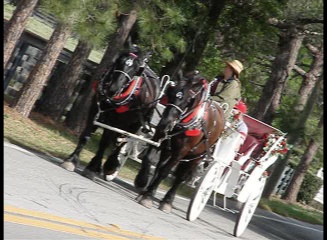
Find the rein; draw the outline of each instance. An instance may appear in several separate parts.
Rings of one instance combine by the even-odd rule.
[[[185,127],[190,127],[196,125],[203,116],[205,112],[204,107],[205,109],[205,104],[209,98],[210,94],[209,89],[208,91],[208,86],[204,80],[204,83],[199,91],[198,91],[191,97],[194,98],[198,95],[204,92],[204,94],[202,94],[201,98],[198,104],[193,108],[192,108],[189,112],[187,107],[184,112],[181,112],[181,116],[180,116],[178,125]],[[197,118],[194,121],[191,121],[194,116],[195,117]],[[192,122],[188,123],[188,119],[189,120]]]
[[[167,106],[171,106],[176,109],[182,114],[184,114],[187,110],[187,108],[183,111],[181,108],[174,104],[169,103],[165,105]]]
[[[129,81],[128,82],[128,83],[132,81],[132,78],[129,76],[130,75],[125,72],[120,70],[115,70],[112,72],[117,72],[121,73],[127,77]]]
[[[126,96],[125,97],[124,92],[119,94],[119,95],[112,98],[111,97],[111,101],[115,102],[116,105],[124,105],[128,103],[131,100],[132,96],[137,94],[139,92],[136,92],[140,89],[143,82],[143,78],[140,76],[141,77],[136,77],[136,79],[134,79],[135,77],[129,81],[130,85],[128,86],[126,91],[129,91],[126,93],[125,91]],[[133,82],[134,81],[136,82]],[[122,101],[119,101],[120,100]]]

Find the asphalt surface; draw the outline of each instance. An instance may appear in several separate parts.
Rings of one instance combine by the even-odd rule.
[[[62,160],[30,152],[4,141],[4,239],[178,239],[236,239],[232,234],[237,214],[230,213],[213,206],[211,199],[198,219],[193,222],[186,221],[186,215],[189,199],[176,197],[173,213],[167,214],[157,209],[160,200],[163,195],[162,191],[156,194],[156,200],[153,209],[147,209],[136,202],[137,193],[131,184],[119,178],[113,182],[98,181],[94,182],[74,172],[69,172],[58,166]],[[239,239],[252,239],[318,240],[323,239],[323,226],[319,226],[308,224],[257,209],[251,223]],[[233,208],[232,201],[229,207]]]

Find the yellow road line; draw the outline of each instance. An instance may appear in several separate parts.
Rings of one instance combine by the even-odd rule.
[[[107,239],[120,240],[128,240],[128,238],[126,238],[118,236],[94,231],[81,228],[79,229],[77,228],[55,223],[43,221],[41,220],[31,219],[27,217],[21,217],[21,216],[6,214],[5,212],[4,217],[4,221],[16,223],[30,226],[48,229],[67,233],[79,235],[88,237],[99,238]]]
[[[35,218],[44,219],[49,221],[53,221],[66,224],[74,225],[76,226],[99,230],[116,233],[121,235],[139,238],[143,239],[156,240],[161,240],[165,238],[163,238],[155,237],[129,231],[121,229],[118,227],[110,227],[98,225],[67,218],[61,217],[40,212],[23,209],[8,205],[4,205],[4,211],[9,213],[22,214],[20,215],[30,216]]]

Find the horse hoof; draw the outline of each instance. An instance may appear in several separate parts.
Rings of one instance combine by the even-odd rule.
[[[96,177],[96,173],[90,170],[85,168],[81,174],[83,176],[93,181],[94,181],[95,177]]]
[[[146,196],[142,196],[141,200],[139,201],[139,205],[140,204],[147,208],[151,209],[153,205],[153,202],[151,198]]]
[[[61,167],[69,171],[74,172],[75,168],[75,165],[71,162],[66,161],[61,164],[60,165]]]
[[[161,202],[159,206],[159,209],[164,212],[167,213],[171,213],[172,211],[172,205],[168,203]]]
[[[118,176],[118,171],[113,172],[115,173],[109,175],[105,175],[105,180],[107,181],[111,181],[116,178],[117,174]]]

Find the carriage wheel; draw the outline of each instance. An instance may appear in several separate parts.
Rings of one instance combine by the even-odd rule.
[[[262,193],[265,185],[266,179],[264,177],[260,179],[258,183],[259,185],[257,189],[259,190],[250,194],[246,201],[243,205],[238,215],[234,229],[234,233],[232,234],[236,237],[239,237],[245,230],[250,222],[257,207],[261,198]]]
[[[221,169],[220,164],[217,162],[213,162],[212,164],[204,174],[203,178],[202,179],[196,188],[192,198],[191,199],[188,209],[187,214],[187,220],[192,221],[196,220],[201,213],[205,206],[214,188],[217,184],[217,180],[220,175],[219,173]]]

